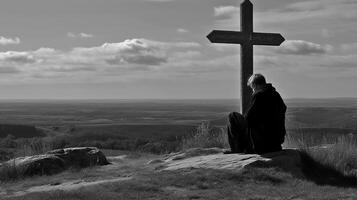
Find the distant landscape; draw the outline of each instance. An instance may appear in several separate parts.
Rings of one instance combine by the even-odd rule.
[[[44,150],[69,146],[96,146],[103,148],[129,150],[148,149],[156,154],[168,151],[174,151],[180,144],[182,138],[195,133],[199,125],[203,123],[208,124],[213,131],[224,131],[227,114],[232,111],[239,111],[239,101],[235,100],[73,100],[26,100],[6,101],[2,100],[0,104],[0,144],[2,149],[3,161],[12,156],[19,155],[28,148],[32,149],[32,154],[35,149]],[[343,134],[357,135],[357,99],[349,98],[339,98],[337,99],[289,99],[285,101],[288,106],[286,122],[289,137],[298,138],[309,138],[313,142],[319,143],[326,137],[325,142]],[[46,141],[51,141],[50,146],[44,148]],[[16,152],[9,155],[10,152]]]

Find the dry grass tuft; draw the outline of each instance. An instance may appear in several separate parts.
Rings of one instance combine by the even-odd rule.
[[[11,162],[5,163],[0,166],[0,182],[7,182],[17,180],[23,178],[22,176],[21,169],[18,168],[15,164],[15,160],[12,161],[14,162]]]
[[[326,185],[326,184],[346,187],[357,186],[357,138],[353,134],[336,136],[327,134],[321,137],[316,137],[312,134],[303,132],[298,135],[293,137],[288,134],[284,146],[292,148],[298,148],[301,153],[302,158],[303,170],[305,173],[306,177],[318,184]]]
[[[345,175],[350,175],[357,176],[357,137],[349,135],[345,135],[339,137],[335,143],[322,146],[323,147],[310,147],[306,145],[301,147],[301,151],[307,154],[316,161],[322,164],[333,168]]]
[[[229,147],[228,140],[225,129],[223,128],[216,128],[210,127],[209,123],[207,122],[202,122],[202,123],[197,129],[196,133],[192,134],[194,135],[187,136],[182,139],[182,149],[184,150],[192,148],[210,148],[214,147],[223,148],[227,148]]]

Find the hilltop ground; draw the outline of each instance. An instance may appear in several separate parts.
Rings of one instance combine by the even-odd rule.
[[[49,177],[35,177],[2,184],[0,191],[1,199],[11,200],[28,199],[47,199],[51,200],[68,199],[104,200],[117,199],[249,199],[253,200],[264,199],[357,199],[357,187],[352,185],[348,187],[333,183],[325,185],[320,185],[312,180],[297,176],[293,173],[283,171],[275,167],[259,166],[236,169],[231,165],[229,169],[215,168],[180,168],[169,170],[164,170],[163,164],[160,160],[164,159],[167,155],[161,156],[149,154],[117,151],[106,152],[112,165],[89,168],[81,170],[70,170],[60,174]],[[218,157],[222,158],[222,153],[210,152]],[[181,158],[181,163],[188,162],[189,158]],[[241,160],[253,159],[249,156]]]
[[[44,152],[54,148],[61,148],[75,145],[126,150],[130,151],[109,150],[105,152],[113,164],[106,166],[77,170],[73,169],[50,177],[33,177],[0,184],[0,199],[121,199],[271,199],[357,199],[357,192],[355,184],[348,184],[350,180],[339,179],[337,182],[317,170],[307,171],[310,178],[301,178],[273,167],[256,167],[239,170],[192,168],[179,169],[171,171],[162,170],[161,163],[146,164],[151,160],[161,159],[166,155],[155,155],[142,152],[166,153],[182,149],[182,142],[185,136],[197,132],[196,127],[204,120],[210,121],[212,126],[220,129],[225,123],[227,113],[236,109],[237,102],[197,102],[186,101],[172,102],[124,102],[114,103],[64,102],[0,103],[0,120],[2,124],[23,124],[36,127],[41,133],[45,133],[46,137],[28,139],[15,135],[0,138],[0,161],[4,161],[16,156],[30,155]],[[310,137],[311,145],[319,145],[336,141],[341,135],[348,136],[335,151],[315,155],[318,160],[328,165],[332,163],[341,171],[352,171],[357,168],[357,142],[353,136],[357,133],[357,99],[351,101],[337,101],[325,102],[320,100],[288,102],[287,125],[289,136],[294,141]],[[205,136],[186,141],[185,149],[193,147],[207,147],[202,140],[209,138]],[[223,141],[205,141],[211,147]],[[216,132],[209,132],[212,138],[218,138]],[[292,144],[287,143],[288,148]]]
[[[0,101],[0,124],[12,124],[15,129],[1,129],[0,138],[0,162],[5,161],[13,157],[43,153],[52,149],[77,146],[95,146],[102,149],[133,150],[142,150],[157,153],[165,153],[180,150],[180,143],[183,138],[197,131],[197,126],[203,121],[209,122],[211,126],[219,131],[226,126],[226,118],[229,112],[239,109],[237,100],[147,100],[137,101],[133,100],[91,101],[46,101]],[[340,135],[357,134],[357,99],[329,99],[321,100],[297,99],[295,100],[286,100],[288,107],[286,125],[289,135],[294,138],[307,138],[317,145],[321,144],[321,138],[332,139],[332,143]],[[29,130],[22,128],[24,124]]]

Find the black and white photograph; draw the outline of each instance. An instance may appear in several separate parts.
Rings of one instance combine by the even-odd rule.
[[[223,200],[357,200],[357,0],[0,0],[0,200]]]

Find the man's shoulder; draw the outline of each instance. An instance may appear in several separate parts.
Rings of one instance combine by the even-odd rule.
[[[253,97],[254,98],[265,98],[272,95],[274,92],[272,91],[263,90],[261,91],[260,91],[254,94]]]
[[[265,100],[270,101],[282,100],[282,98],[280,94],[276,90],[273,90],[269,91],[261,91],[254,94],[252,99],[256,101],[258,100],[259,102],[260,100],[267,101]]]

